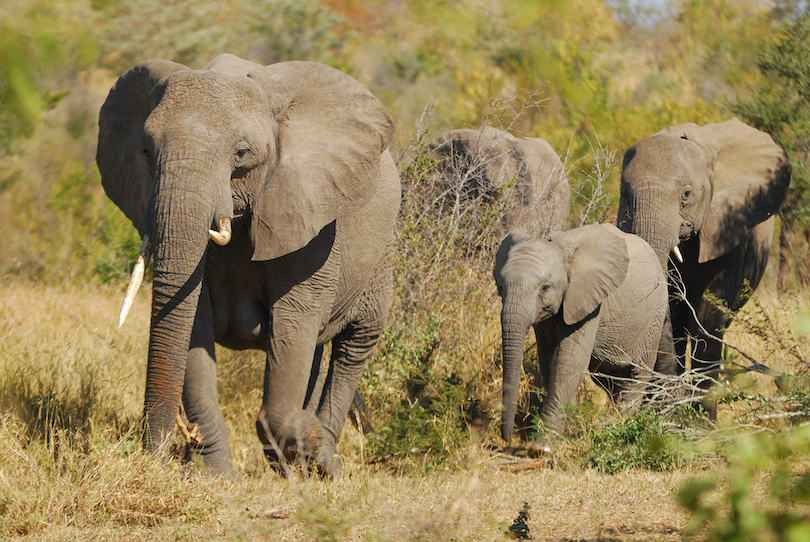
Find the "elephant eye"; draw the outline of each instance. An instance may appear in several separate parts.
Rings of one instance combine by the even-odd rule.
[[[238,158],[242,158],[248,153],[248,149],[244,147],[239,147],[241,148],[238,148],[235,154]]]
[[[690,198],[692,194],[692,190],[691,187],[687,187],[682,194],[680,198],[681,202],[686,202]]]
[[[540,288],[540,292],[543,294],[547,294],[551,288],[551,285],[548,283],[544,283]]]

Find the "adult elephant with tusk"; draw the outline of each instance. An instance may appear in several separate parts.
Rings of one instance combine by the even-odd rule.
[[[715,376],[722,358],[722,344],[702,330],[722,339],[728,315],[704,295],[708,293],[725,302],[731,312],[737,311],[746,303],[748,290],[757,287],[764,273],[773,236],[774,218],[786,194],[791,179],[791,166],[785,153],[768,135],[735,119],[701,126],[691,123],[667,128],[630,146],[624,155],[618,224],[622,230],[639,235],[653,247],[663,268],[671,272],[674,288],[685,289],[687,304],[677,296],[671,296],[670,309],[659,346],[660,353],[656,367],[663,372],[683,372],[687,347],[687,337],[691,336],[691,367]],[[714,405],[711,401],[706,403],[710,414],[714,416]],[[703,380],[706,388],[711,380]]]
[[[214,341],[233,349],[259,349],[266,352],[264,394],[256,426],[269,458],[277,459],[276,449],[289,458],[297,454],[329,476],[341,468],[334,450],[367,358],[379,339],[392,299],[392,254],[400,194],[399,178],[388,149],[395,125],[383,105],[355,80],[339,71],[315,62],[284,62],[263,67],[230,55],[219,55],[201,71],[163,60],[142,61],[117,80],[100,112],[97,160],[105,192],[131,220],[145,240],[132,282],[153,257],[153,288],[145,404],[144,447],[153,451],[171,434],[181,401],[190,421],[198,425],[203,439],[196,450],[212,473],[231,475],[233,470],[226,426],[217,402]],[[331,340],[333,351],[327,374],[320,375],[320,347]]]

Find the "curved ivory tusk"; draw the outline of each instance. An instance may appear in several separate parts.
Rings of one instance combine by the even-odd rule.
[[[677,245],[673,247],[672,251],[679,262],[679,263],[683,263],[683,258],[681,253]]]
[[[231,219],[228,217],[223,217],[218,222],[219,231],[209,230],[209,234],[212,240],[217,244],[221,246],[227,245],[230,242],[232,234],[231,225]]]
[[[126,291],[119,318],[119,327],[123,325],[131,308],[138,290],[144,277],[145,269],[148,264],[151,254],[151,250],[148,235],[144,235],[142,245],[135,265],[132,274],[129,284]]]

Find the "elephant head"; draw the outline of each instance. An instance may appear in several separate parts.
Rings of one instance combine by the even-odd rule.
[[[776,145],[770,136],[735,119],[701,126],[689,123],[665,129],[630,146],[624,155],[618,225],[624,231],[639,235],[652,246],[665,270],[671,250],[680,261],[679,243],[691,239],[698,239],[697,263],[704,263],[724,255],[740,244],[751,229],[777,212],[789,186],[791,167],[783,150]]]
[[[383,105],[355,80],[339,71],[315,62],[285,62],[263,67],[230,55],[219,55],[201,71],[163,60],[149,60],[139,63],[117,80],[101,110],[97,161],[106,193],[122,210],[146,240],[155,260],[145,405],[146,449],[153,449],[171,432],[180,402],[191,331],[197,307],[210,238],[221,245],[231,240],[230,221],[234,219],[234,235],[250,231],[249,243],[253,260],[270,260],[303,248],[326,225],[363,206],[373,194],[380,175],[380,156],[393,136],[394,124]]]
[[[504,216],[505,230],[520,226],[541,236],[555,230],[567,229],[570,203],[570,189],[563,165],[553,148],[545,140],[537,138],[517,138],[507,132],[486,126],[479,129],[459,129],[450,131],[442,135],[434,146],[446,182],[465,185],[449,187],[455,190],[461,189],[474,198],[488,198],[508,190],[514,195],[514,204],[509,206]]]
[[[512,230],[501,244],[496,257],[494,276],[498,291],[503,303],[501,315],[503,348],[503,407],[502,436],[506,441],[512,436],[516,410],[525,338],[531,326],[561,316],[559,326],[566,327],[575,326],[593,314],[608,295],[624,282],[629,267],[629,254],[625,241],[601,226],[595,224],[567,231],[553,233],[549,239],[536,238],[519,229]],[[544,382],[547,389],[551,383]],[[544,413],[548,406],[544,404]]]

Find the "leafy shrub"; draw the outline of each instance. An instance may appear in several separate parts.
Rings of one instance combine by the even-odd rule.
[[[435,353],[441,341],[438,335],[442,320],[431,316],[426,323],[408,334],[403,327],[395,331],[390,328],[385,331],[383,348],[371,363],[371,370],[365,373],[361,387],[368,395],[373,409],[387,418],[376,434],[370,435],[368,446],[370,453],[379,460],[391,461],[403,467],[402,458],[417,463],[421,469],[429,471],[446,462],[468,440],[467,426],[486,414],[475,390],[474,382],[464,380],[456,373],[445,373],[438,365]]]
[[[612,474],[632,468],[643,468],[655,471],[669,470],[681,467],[693,459],[695,452],[691,440],[672,431],[674,426],[666,421],[662,415],[654,410],[643,410],[618,424],[608,425],[591,432],[590,437],[592,446],[588,462],[590,466],[602,472]]]

